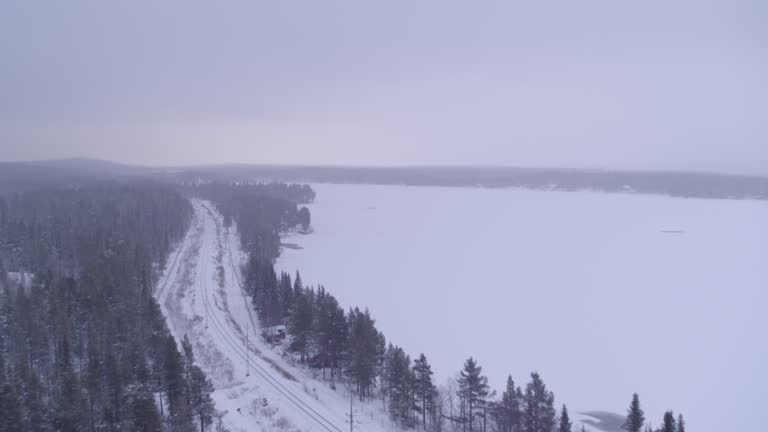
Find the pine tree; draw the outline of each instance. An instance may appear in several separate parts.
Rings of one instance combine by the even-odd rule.
[[[331,368],[331,376],[335,377],[335,370],[339,367],[345,350],[348,337],[348,325],[343,309],[339,307],[337,300],[320,286],[318,291],[315,308],[315,318],[314,331],[312,335],[313,342],[312,344],[317,353],[313,361],[315,367],[322,367],[324,377],[326,368]]]
[[[567,407],[563,405],[561,413],[559,426],[558,428],[558,432],[572,432],[572,424],[569,418]]]
[[[110,431],[118,430],[121,416],[121,399],[124,382],[121,369],[109,344],[106,348],[105,359],[106,378],[105,380],[108,403],[104,417]]]
[[[347,349],[347,345],[349,337],[349,327],[346,315],[343,309],[333,299],[336,304],[335,310],[332,306],[329,316],[327,348],[328,352],[328,357],[332,378],[334,375],[334,370],[340,370]]]
[[[22,426],[22,416],[18,397],[12,385],[0,377],[0,432],[21,432],[24,430]],[[1,376],[4,371],[0,371]]]
[[[421,354],[418,359],[414,362],[413,370],[415,377],[414,388],[414,392],[416,396],[417,406],[422,417],[422,428],[426,431],[427,425],[428,412],[428,407],[433,403],[432,399],[435,389],[432,380],[433,373],[425,355]]]
[[[86,425],[83,414],[86,410],[83,401],[80,384],[77,376],[72,367],[68,339],[65,335],[57,350],[56,371],[56,392],[54,396],[54,402],[52,416],[52,423],[56,431],[65,432],[77,432],[83,429]]]
[[[555,426],[556,420],[556,412],[554,406],[554,396],[545,386],[538,373],[534,372],[531,375],[532,381],[526,386],[526,390],[524,398],[524,419],[523,423],[525,432],[551,432]]]
[[[378,347],[379,333],[375,327],[375,322],[371,317],[368,310],[362,312],[357,308],[353,308],[348,315],[348,324],[349,328],[348,341],[347,370],[355,380],[358,394],[362,400],[365,396],[370,395],[376,376],[378,361]]]
[[[302,290],[294,297],[296,301],[292,317],[289,323],[289,330],[292,336],[290,347],[291,350],[300,354],[300,358],[302,362],[306,361],[312,334],[313,314],[313,306],[309,296],[310,292]],[[297,279],[299,285],[300,287],[300,279]]]
[[[21,358],[17,360],[16,366],[14,371],[17,383],[17,387],[23,388],[23,392],[17,396],[19,396],[24,413],[24,424],[27,430],[42,432],[49,430],[49,420],[47,416],[47,409],[43,400],[43,390],[38,376],[29,369],[28,364],[25,360]]]
[[[494,406],[493,415],[500,432],[519,432],[521,416],[521,393],[520,389],[515,387],[515,384],[510,374],[507,380],[506,387],[502,395],[501,401]]]
[[[627,412],[627,416],[622,428],[623,429],[628,432],[639,432],[641,431],[645,420],[643,411],[640,406],[638,394],[634,393],[632,399],[631,403]]]
[[[677,428],[677,432],[685,432],[685,424],[684,419],[682,414],[679,414],[678,419]]]
[[[411,408],[410,399],[412,391],[410,377],[410,359],[400,347],[394,347],[390,345],[387,355],[387,384],[390,402],[389,407],[390,416],[396,424],[404,428],[410,427],[410,418]]]
[[[474,419],[475,411],[485,404],[489,388],[487,378],[482,373],[482,369],[472,357],[466,360],[458,381],[459,387],[459,397],[463,400],[467,407],[469,431],[472,432],[474,427]]]
[[[191,389],[191,401],[190,405],[193,412],[197,417],[201,432],[205,432],[205,427],[212,423],[215,412],[213,401],[209,395],[214,389],[210,381],[198,366],[193,365],[191,368],[191,380],[189,384]]]
[[[181,356],[178,351],[176,342],[172,335],[166,336],[164,362],[164,380],[166,397],[168,404],[169,412],[169,416],[173,417],[181,412],[185,390],[185,381],[183,376],[184,370],[183,362]]]
[[[194,353],[192,345],[187,335],[185,334],[182,339],[182,353],[184,361],[185,367],[185,372],[189,375],[189,370],[194,363]]]
[[[146,385],[133,383],[126,386],[124,390],[124,398],[129,414],[127,423],[130,424],[131,430],[147,432],[162,432],[162,422],[156,406],[154,402],[153,394]]]
[[[189,405],[191,402],[191,388],[190,388],[192,380],[192,368],[194,365],[194,352],[190,341],[186,333],[183,337],[181,345],[182,347],[182,354],[185,385],[185,402]]]

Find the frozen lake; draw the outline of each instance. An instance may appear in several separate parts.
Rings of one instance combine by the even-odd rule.
[[[558,406],[565,402],[572,412],[598,410],[624,413],[633,392],[638,392],[649,419],[657,426],[665,409],[683,412],[691,429],[701,432],[731,430],[758,431],[768,396],[768,240],[768,202],[685,199],[656,196],[530,191],[524,190],[352,185],[314,185],[318,199],[310,206],[315,233],[286,239],[304,249],[285,249],[277,268],[294,273],[299,268],[305,284],[323,284],[345,306],[368,306],[388,340],[403,347],[414,357],[423,351],[431,361],[439,384],[455,374],[470,354],[480,361],[494,388],[501,391],[508,373],[522,386],[536,369],[555,393]]]

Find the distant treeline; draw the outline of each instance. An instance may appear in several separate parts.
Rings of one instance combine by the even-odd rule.
[[[212,423],[214,415],[210,382],[194,362],[190,345],[186,342],[180,351],[153,296],[154,286],[174,242],[179,241],[187,231],[193,207],[179,192],[167,186],[145,183],[94,184],[76,189],[48,188],[0,196],[0,431],[60,431],[64,432],[97,431],[196,431]]]
[[[510,376],[501,395],[495,395],[475,358],[467,359],[455,383],[443,388],[433,384],[431,367],[424,353],[412,359],[402,348],[386,341],[368,310],[355,307],[346,311],[323,286],[313,287],[304,286],[298,271],[294,279],[287,273],[276,274],[273,263],[280,253],[278,234],[297,225],[296,215],[305,210],[298,208],[295,198],[287,195],[281,199],[273,193],[267,193],[265,186],[247,186],[214,184],[200,187],[199,194],[213,201],[226,218],[232,218],[239,228],[248,259],[243,269],[245,288],[250,294],[262,325],[268,329],[285,324],[289,338],[288,350],[295,354],[297,360],[311,368],[319,369],[332,386],[343,384],[362,400],[379,398],[397,427],[432,431],[565,432],[571,432],[572,424],[565,406],[557,411],[553,392],[549,391],[538,373],[531,373],[529,384],[518,387]],[[635,394],[625,425],[627,432],[642,432],[648,428]],[[662,432],[685,432],[682,416],[676,419],[668,412]]]
[[[734,199],[768,199],[768,177],[688,172],[660,171],[625,171],[558,169],[537,169],[506,167],[335,167],[230,165],[224,166],[198,167],[193,171],[181,171],[174,174],[179,178],[207,179],[217,181],[263,181],[333,183],[432,186],[477,187],[499,188],[504,187],[515,187],[544,190],[580,191],[585,190],[624,193],[658,194],[679,197]]]
[[[634,171],[567,169],[539,169],[512,167],[344,167],[320,166],[224,165],[164,168],[131,166],[96,160],[66,160],[20,163],[0,163],[0,194],[22,188],[38,188],[66,185],[72,187],[81,186],[107,178],[115,180],[130,180],[148,179],[176,184],[292,182],[434,186],[479,187],[516,187],[540,190],[555,190],[570,191],[587,190],[622,193],[658,194],[679,197],[730,199],[768,199],[768,177],[679,171]]]
[[[316,193],[307,185],[290,185],[278,183],[258,184],[246,184],[206,183],[197,185],[189,185],[185,187],[187,193],[213,202],[224,218],[225,227],[231,226],[233,220],[237,222],[243,248],[253,257],[270,263],[280,254],[280,234],[297,227],[305,230],[309,228],[311,221],[309,209],[297,205],[313,202]]]

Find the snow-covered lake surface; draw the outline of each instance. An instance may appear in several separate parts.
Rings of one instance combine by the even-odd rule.
[[[501,390],[509,373],[519,385],[527,383],[531,371],[538,370],[561,404],[566,403],[571,411],[625,411],[633,392],[638,392],[649,419],[657,426],[665,409],[683,412],[691,429],[700,432],[730,430],[759,431],[768,395],[768,208],[767,202],[687,199],[640,195],[488,189],[353,185],[314,185],[318,199],[310,206],[314,233],[286,238],[304,249],[285,249],[277,268],[292,272],[299,268],[305,284],[323,284],[345,306],[368,306],[388,339],[404,347],[412,356],[425,352],[441,382],[455,374],[469,355],[478,359],[494,388]]]

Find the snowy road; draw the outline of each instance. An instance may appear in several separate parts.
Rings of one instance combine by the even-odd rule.
[[[212,380],[217,389],[213,396],[218,410],[225,412],[221,422],[233,432],[286,430],[336,432],[350,430],[346,418],[350,401],[343,390],[333,390],[325,383],[315,380],[308,371],[294,366],[289,358],[284,358],[261,341],[257,318],[251,307],[251,301],[242,288],[239,268],[244,256],[240,248],[239,237],[234,228],[224,228],[221,216],[210,203],[192,200],[195,212],[191,226],[184,240],[173,253],[158,286],[156,296],[174,337],[179,341],[186,334],[192,342],[196,360]],[[373,403],[355,407],[361,422],[354,430],[379,431],[392,429]]]

